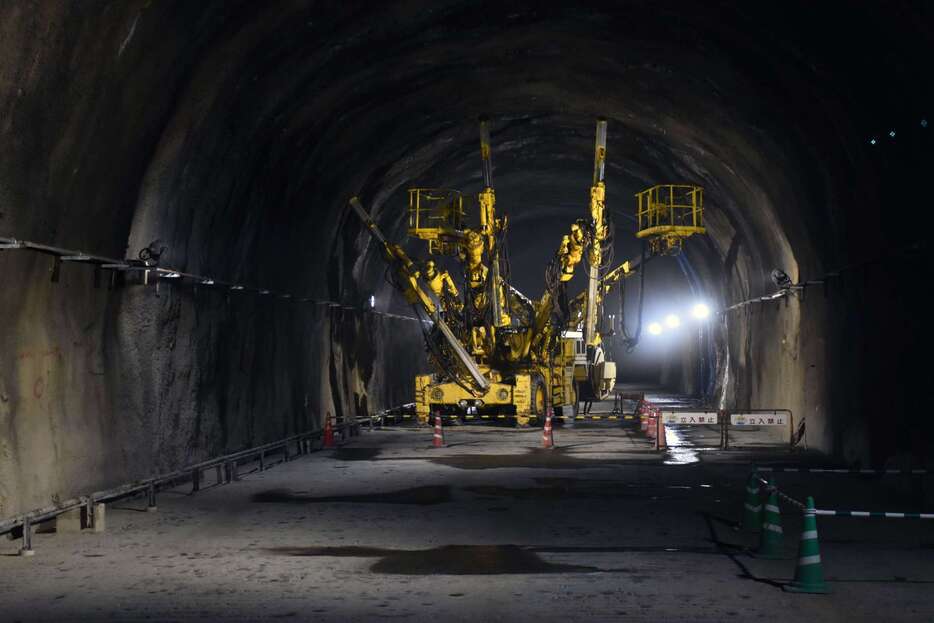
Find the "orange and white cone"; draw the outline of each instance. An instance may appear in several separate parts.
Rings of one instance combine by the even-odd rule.
[[[445,447],[444,435],[442,425],[442,419],[440,413],[436,413],[434,421],[433,443],[433,447],[438,448]]]
[[[650,407],[647,411],[647,415],[646,435],[649,439],[655,439],[657,435],[657,412],[654,407]]]
[[[548,449],[554,448],[553,428],[552,424],[553,408],[549,406],[546,410],[546,414],[543,432],[543,439],[542,437],[543,448]]]
[[[323,436],[323,448],[331,448],[335,447],[334,433],[333,430],[330,411],[326,414],[325,426]]]

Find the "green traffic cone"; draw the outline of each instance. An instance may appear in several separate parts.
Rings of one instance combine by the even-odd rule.
[[[808,497],[804,514],[804,523],[803,530],[799,544],[798,557],[794,580],[789,584],[783,586],[784,590],[792,592],[822,594],[827,594],[829,590],[823,578],[822,564],[819,549],[815,504],[812,497]]]
[[[766,559],[777,559],[782,558],[783,531],[781,524],[779,504],[777,494],[773,489],[764,507],[764,518],[760,535],[759,547],[754,553],[755,557]]]
[[[754,470],[750,475],[746,485],[746,492],[742,524],[742,529],[751,532],[758,532],[761,528],[763,522],[762,505],[760,497],[759,477],[758,472]]]

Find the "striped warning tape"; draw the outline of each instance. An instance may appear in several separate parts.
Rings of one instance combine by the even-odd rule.
[[[928,469],[912,469],[908,470],[896,469],[858,469],[836,468],[775,467],[762,467],[756,466],[755,469],[760,472],[781,473],[823,473],[846,474],[913,474],[918,475],[930,473]]]
[[[881,518],[918,519],[934,519],[934,513],[916,513],[864,511],[834,510],[829,510],[817,509],[815,514],[825,516],[850,517]]]
[[[849,517],[878,518],[917,519],[934,519],[934,513],[927,513],[867,511],[833,510],[826,510],[818,509],[814,511],[817,515],[826,516]],[[756,479],[764,490],[776,493],[780,498],[796,506],[810,511],[806,505],[780,491],[777,487],[765,480],[757,477]],[[779,512],[776,507],[766,504],[764,508],[768,511]],[[747,509],[754,510],[750,505],[746,504]],[[753,490],[747,487],[748,492]]]
[[[589,415],[567,416],[554,416],[555,419],[593,420],[597,421],[602,420],[612,421],[627,420],[634,420],[636,416],[632,415]]]
[[[570,416],[565,416],[555,415],[552,419],[561,419],[565,420],[569,419],[580,420],[606,420],[610,421],[627,420],[633,420],[636,416],[628,415],[621,416],[617,415],[602,415]],[[464,420],[483,419],[504,419],[513,418],[517,416],[496,414],[498,415],[469,415],[463,416]],[[543,419],[538,416],[530,414],[529,418],[533,420]]]
[[[594,420],[605,420],[609,421],[628,420],[633,420],[637,417],[633,415],[590,415],[566,416],[555,415],[552,419]],[[491,419],[497,419],[502,420],[516,417],[516,416],[500,414],[485,414],[483,415],[469,415],[461,416],[465,420],[469,420],[482,419],[486,420]],[[409,414],[401,414],[397,415],[383,415],[388,419],[414,419],[416,416]],[[529,418],[535,420],[542,419],[535,415],[530,415]],[[443,418],[453,417],[457,416],[442,415]]]

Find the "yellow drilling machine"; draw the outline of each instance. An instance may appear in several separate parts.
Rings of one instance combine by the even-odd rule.
[[[541,419],[549,404],[560,409],[563,416],[576,415],[579,402],[607,399],[616,384],[616,363],[606,359],[602,340],[613,329],[605,327],[604,299],[614,286],[620,287],[620,309],[622,305],[622,281],[641,271],[649,257],[679,253],[684,238],[703,232],[703,190],[699,186],[667,184],[653,187],[637,194],[637,237],[643,239],[642,257],[612,267],[612,228],[605,207],[606,120],[597,120],[593,174],[588,212],[572,224],[545,271],[545,291],[539,299],[531,300],[510,285],[504,275],[504,250],[509,218],[497,214],[492,174],[489,122],[480,118],[480,151],[484,187],[477,197],[477,222],[468,227],[463,193],[452,189],[413,188],[408,191],[408,235],[427,242],[428,260],[412,259],[401,247],[386,238],[356,196],[348,203],[383,249],[391,281],[424,321],[426,350],[433,371],[415,377],[415,408],[418,421],[424,424],[434,412],[450,418],[469,414],[499,418],[513,418],[519,427]],[[583,259],[587,270],[587,289],[570,299],[566,287]],[[629,350],[635,346],[639,333],[629,336],[622,327]],[[442,266],[441,258],[460,269],[451,271]]]

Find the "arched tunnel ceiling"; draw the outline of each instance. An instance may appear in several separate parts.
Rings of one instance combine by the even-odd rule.
[[[606,115],[610,124],[608,190],[611,209],[630,214],[633,192],[657,182],[693,182],[705,186],[710,240],[691,245],[689,256],[705,274],[731,273],[735,292],[715,291],[721,300],[763,293],[771,267],[807,276],[846,260],[844,212],[860,201],[844,180],[865,165],[859,148],[867,118],[888,103],[907,113],[885,58],[918,58],[928,32],[919,7],[858,5],[847,10],[849,25],[831,43],[823,34],[839,23],[836,7],[783,4],[781,8],[639,3],[558,8],[452,2],[323,7],[298,1],[267,3],[240,2],[46,7],[50,18],[83,20],[87,27],[58,42],[89,84],[75,94],[74,116],[109,99],[83,126],[41,141],[85,153],[92,177],[101,169],[93,161],[112,161],[120,183],[107,198],[103,179],[59,181],[69,172],[50,170],[54,191],[117,213],[116,227],[131,217],[130,253],[158,237],[169,246],[167,261],[195,271],[225,273],[296,290],[294,266],[303,264],[308,287],[327,257],[358,255],[361,243],[333,235],[346,221],[346,197],[359,192],[391,232],[399,235],[405,187],[416,183],[477,190],[479,177],[475,117],[480,112],[494,116],[494,178],[499,197],[517,226],[560,209],[568,221],[578,216],[588,186],[593,118]],[[353,286],[336,274],[327,286],[330,297],[353,296]],[[863,86],[885,70],[889,89],[867,94]],[[896,84],[912,79],[910,67],[894,67]],[[123,77],[125,94],[114,103],[114,77]],[[109,72],[93,64],[115,54],[118,62]],[[50,227],[67,235],[67,221]],[[554,246],[558,229],[544,237]]]
[[[346,224],[345,199],[358,191],[390,232],[400,236],[405,187],[418,184],[478,190],[479,174],[475,117],[484,111],[494,116],[494,178],[499,200],[519,228],[555,213],[569,222],[582,212],[589,182],[594,117],[610,119],[608,198],[612,210],[631,214],[633,192],[657,182],[692,182],[705,186],[710,240],[690,245],[689,258],[702,263],[701,274],[720,274],[724,259],[736,257],[734,292],[714,291],[720,299],[764,293],[772,266],[812,275],[839,261],[840,206],[855,200],[837,174],[859,166],[857,119],[842,112],[853,85],[817,35],[834,13],[828,9],[800,21],[788,6],[776,9],[640,4],[610,8],[502,8],[468,3],[430,3],[322,11],[302,2],[206,5],[202,29],[212,34],[201,47],[148,168],[130,241],[131,250],[158,237],[168,241],[170,260],[204,272],[224,270],[234,248],[239,276],[283,286],[297,273],[285,267],[303,265],[307,282],[320,274],[322,258],[356,257],[365,241],[333,235],[338,230],[360,234],[355,223]],[[333,275],[328,286],[330,297],[356,296],[344,275]],[[553,247],[561,230],[554,227],[541,243]],[[883,10],[862,8],[859,17],[872,21]],[[364,271],[368,282],[379,272],[370,261]],[[138,17],[144,22],[159,8],[147,6]],[[142,29],[125,46],[145,44]]]

